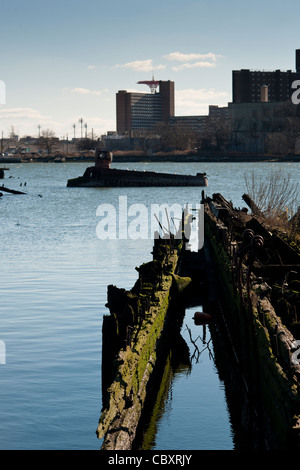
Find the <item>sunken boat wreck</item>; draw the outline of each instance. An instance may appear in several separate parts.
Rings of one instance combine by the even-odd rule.
[[[174,324],[182,323],[179,307],[201,291],[204,311],[211,317],[208,325],[214,346],[214,362],[224,381],[234,435],[235,450],[294,450],[300,447],[300,334],[299,307],[300,257],[299,246],[292,243],[285,234],[270,224],[257,209],[248,195],[242,197],[251,210],[237,209],[219,193],[207,198],[202,191],[205,231],[204,247],[194,252],[188,251],[184,236],[155,240],[152,261],[136,268],[140,276],[131,290],[119,289],[113,285],[108,286],[108,307],[110,314],[103,317],[102,384],[103,406],[97,430],[98,439],[103,439],[101,450],[130,450],[136,447],[137,434],[149,398],[155,395],[155,388],[163,386],[164,381],[157,372],[162,365],[167,337],[174,337]],[[173,302],[176,306],[175,310],[169,309]],[[176,347],[181,346],[176,335]]]
[[[169,308],[172,301],[179,302],[192,279],[178,275],[184,250],[184,239],[174,236],[167,238],[156,238],[153,250],[153,260],[136,268],[139,274],[137,281],[131,290],[120,289],[112,285],[108,285],[108,301],[106,306],[111,314],[103,316],[102,337],[102,392],[103,406],[97,430],[98,439],[103,439],[102,450],[131,450],[136,437],[136,433],[148,398],[149,393],[158,379],[157,371],[163,356],[169,330],[173,321],[170,317]]]
[[[95,154],[95,165],[92,167],[88,167],[82,176],[68,180],[67,187],[147,187],[160,186],[164,187],[171,186],[207,186],[207,177],[205,173],[198,173],[195,175],[183,175],[167,173],[162,173],[151,171],[141,171],[118,169],[112,169],[111,164],[113,157],[112,153],[106,150],[96,149]]]

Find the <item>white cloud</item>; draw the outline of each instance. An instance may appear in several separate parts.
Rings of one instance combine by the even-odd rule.
[[[223,56],[210,52],[205,54],[200,54],[190,53],[186,54],[176,51],[163,56],[163,58],[169,61],[177,62],[181,62],[182,64],[177,66],[173,66],[171,70],[178,71],[185,69],[198,68],[208,68],[215,67],[218,58]],[[140,72],[150,72],[156,70],[163,70],[167,68],[167,65],[162,64],[154,65],[152,59],[147,59],[145,60],[139,60],[128,62],[124,64],[117,64],[113,67],[118,68],[122,68]]]
[[[214,53],[198,54],[193,53],[185,54],[181,53],[177,51],[166,55],[163,57],[171,61],[187,62],[196,60],[205,61],[210,60],[214,62],[216,62],[217,58],[221,57],[221,55],[218,55]]]
[[[201,101],[210,100],[215,100],[221,98],[227,97],[227,92],[218,91],[213,88],[207,89],[202,88],[200,89],[190,89],[178,90],[176,93],[176,100],[180,101],[185,100]]]
[[[108,89],[98,90],[92,90],[84,88],[80,88],[74,88],[70,90],[67,88],[63,89],[67,91],[69,90],[72,94],[73,93],[84,95],[92,94],[93,95],[100,96],[103,94],[108,92]]]
[[[14,118],[21,119],[19,118],[34,119],[40,118],[42,117],[39,111],[36,110],[31,108],[3,108],[5,109],[0,109],[0,117],[1,119]]]
[[[210,52],[205,54],[200,54],[190,53],[186,54],[176,51],[178,52],[173,52],[164,56],[164,58],[170,61],[177,62],[183,62],[183,64],[177,66],[173,66],[172,69],[174,71],[179,71],[184,69],[203,68],[209,68],[216,67],[216,63],[218,58],[222,57],[221,55]]]
[[[175,71],[179,71],[184,69],[203,68],[211,68],[216,67],[216,64],[212,62],[198,61],[200,62],[190,63],[185,63],[179,66],[176,66],[172,67],[172,70]]]
[[[68,118],[46,116],[36,109],[30,108],[4,108],[0,110],[0,125],[4,132],[4,137],[8,137],[12,127],[19,136],[29,135],[37,137],[38,133],[38,126],[41,125],[41,130],[49,128],[49,129],[53,129],[57,137],[60,137],[68,135],[71,140],[74,134],[73,124],[76,123],[76,135],[78,138],[79,134],[80,125],[78,122],[78,118],[73,116]],[[109,119],[100,118],[93,115],[85,115],[83,117],[84,123],[87,123],[89,134],[93,128],[94,135],[99,136],[106,133],[109,130],[115,130],[115,119],[107,118]]]
[[[92,70],[96,68],[96,66],[94,65],[89,65],[88,68],[90,70]]]
[[[0,120],[2,129],[6,129],[9,134],[9,128],[13,127],[16,133],[22,136],[27,135],[37,136],[38,130],[38,125],[45,129],[46,128],[50,128],[56,130],[61,123],[50,116],[44,115],[36,109],[23,107],[25,108],[17,107],[19,108],[6,108],[0,110]]]
[[[81,88],[74,88],[70,90],[72,94],[73,93],[84,94],[89,94],[91,91],[89,89]]]
[[[228,92],[218,91],[213,88],[207,89],[201,88],[203,89],[185,89],[176,91],[175,97],[176,109],[176,115],[196,115],[207,114],[209,105],[218,105],[223,106],[227,105],[228,99]]]
[[[136,71],[147,72],[155,70],[162,70],[166,68],[166,66],[164,65],[154,65],[152,59],[148,59],[146,60],[138,60],[130,62],[123,64],[117,64],[116,63],[115,68],[123,68],[130,69]]]

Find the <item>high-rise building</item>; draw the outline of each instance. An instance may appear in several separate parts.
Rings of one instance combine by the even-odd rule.
[[[168,122],[170,117],[174,116],[175,109],[174,86],[174,82],[170,81],[159,81],[159,92],[143,93],[128,92],[124,90],[118,91],[116,98],[116,102],[117,132],[128,132],[140,129],[151,129],[157,122]]]
[[[284,102],[289,100],[294,91],[292,87],[293,82],[300,79],[300,52],[299,48],[296,52],[296,71],[289,70],[285,71],[278,70],[272,71],[252,71],[248,69],[244,69],[232,72],[233,103],[256,103],[261,102],[262,87],[267,87],[268,93],[268,102]]]

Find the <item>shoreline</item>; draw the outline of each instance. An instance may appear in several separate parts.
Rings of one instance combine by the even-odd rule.
[[[285,156],[275,155],[247,154],[230,154],[226,155],[210,154],[178,154],[156,155],[148,155],[123,154],[118,153],[113,155],[113,161],[118,163],[135,162],[148,162],[146,163],[157,162],[167,163],[174,162],[190,163],[217,162],[223,163],[258,162],[300,162],[300,155],[289,155]],[[0,157],[0,164],[17,163],[70,163],[79,162],[94,163],[94,157],[81,155],[77,156],[52,155],[48,156],[34,158],[30,157]]]
[[[185,162],[189,163],[204,162],[267,162],[300,162],[300,155],[287,156],[269,155],[223,155],[225,156],[215,155],[176,155],[171,155],[166,156],[156,155],[139,157],[141,156],[127,155],[114,155],[113,160],[115,162]]]

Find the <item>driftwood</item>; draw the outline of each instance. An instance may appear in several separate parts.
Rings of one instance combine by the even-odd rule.
[[[242,197],[243,199],[250,208],[251,209],[253,214],[260,217],[264,217],[262,213],[254,202],[248,194],[244,194]]]
[[[19,191],[10,189],[3,186],[1,188],[0,186],[0,190],[6,192],[14,194],[26,194],[26,193]]]

